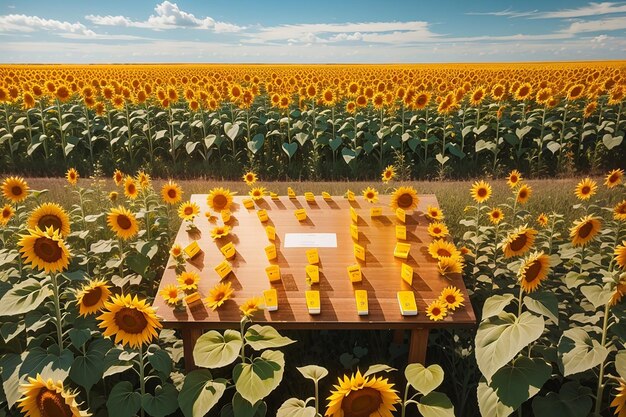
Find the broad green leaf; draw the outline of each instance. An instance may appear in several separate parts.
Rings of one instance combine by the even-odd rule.
[[[479,408],[481,416],[499,417],[508,417],[513,413],[514,409],[501,403],[494,389],[489,386],[486,382],[482,381],[478,383],[477,394]]]
[[[148,360],[154,369],[164,375],[168,375],[171,373],[173,365],[172,360],[168,353],[164,350],[154,345],[149,347],[148,356]]]
[[[328,375],[328,370],[320,366],[314,365],[310,365],[306,366],[297,368],[300,373],[306,378],[310,379],[314,381],[318,381],[322,379]]]
[[[239,392],[236,392],[233,397],[232,404],[230,409],[225,415],[222,408],[221,417],[264,417],[267,411],[267,407],[264,401],[257,401],[256,403],[252,404],[241,396]]]
[[[98,381],[102,379],[104,370],[104,364],[105,353],[99,349],[91,348],[92,343],[89,349],[84,356],[77,356],[72,364],[69,375],[72,380],[89,391]]]
[[[14,285],[0,300],[0,316],[12,316],[24,314],[37,308],[45,300],[53,294],[49,284],[49,279],[40,280],[33,278],[29,278]]]
[[[254,154],[255,154],[261,149],[262,149],[265,139],[264,135],[260,133],[255,135],[252,139],[252,140],[247,142],[248,149]]]
[[[355,151],[351,149],[347,148],[343,148],[341,152],[344,160],[348,166],[357,156],[357,155]]]
[[[231,329],[225,331],[223,335],[217,331],[212,330],[202,335],[197,341],[193,351],[194,362],[199,366],[210,368],[219,368],[230,364],[238,357],[243,341],[239,332]]]
[[[295,398],[290,398],[283,403],[280,407],[277,412],[276,417],[315,417],[315,407],[306,406],[306,403],[302,400]]]
[[[428,367],[424,367],[422,364],[416,363],[408,365],[405,370],[405,377],[408,383],[415,389],[423,395],[427,395],[439,386],[440,386],[444,378],[444,370],[438,365],[432,365]]]
[[[564,376],[567,376],[585,371],[593,368],[603,362],[606,358],[608,354],[608,349],[604,347],[596,340],[592,339],[586,331],[578,327],[566,330],[559,341],[558,348],[561,368]]]
[[[589,415],[592,407],[591,389],[580,385],[577,381],[570,381],[562,385],[559,393],[550,392],[544,397],[537,397],[533,399],[532,408],[534,416],[539,417],[585,417]]]
[[[626,350],[622,350],[617,353],[615,359],[615,366],[618,373],[623,379],[626,379]]]
[[[524,305],[531,311],[535,313],[540,314],[549,318],[555,323],[558,324],[559,320],[558,311],[558,301],[556,295],[550,292],[541,292],[537,291],[527,295],[524,299]]]
[[[178,403],[183,413],[187,417],[192,417],[196,415],[203,416],[218,402],[226,388],[224,384],[217,383],[213,380],[211,372],[205,369],[191,371],[186,377],[178,399]]]
[[[605,134],[602,139],[602,141],[605,146],[608,150],[612,150],[614,148],[618,146],[622,143],[623,138],[622,136],[618,136],[614,137],[610,134]]]
[[[482,312],[482,319],[484,320],[492,316],[496,316],[502,312],[510,303],[515,297],[513,294],[505,294],[503,295],[495,295],[488,298],[485,301]]]
[[[68,333],[73,346],[79,349],[91,338],[91,331],[88,329],[71,328]]]
[[[297,142],[293,142],[291,143],[283,143],[282,146],[283,151],[287,154],[289,158],[292,158],[295,154],[298,148],[298,144]]]
[[[268,348],[275,348],[285,346],[296,342],[288,337],[281,336],[272,326],[263,326],[255,324],[249,327],[245,334],[246,343],[255,350],[259,351]]]
[[[538,393],[542,386],[550,378],[552,367],[548,363],[539,358],[531,359],[525,356],[521,356],[514,360],[512,364],[507,364],[493,375],[490,386],[495,389],[499,399],[504,405],[511,407],[515,410],[523,403]]]
[[[587,286],[581,286],[580,290],[589,302],[591,302],[595,309],[599,309],[598,308],[606,305],[612,297],[613,293],[608,287],[602,287],[598,285],[591,285]]]
[[[178,409],[177,399],[178,395],[177,389],[171,383],[166,383],[161,386],[157,386],[154,391],[154,395],[145,392],[141,401],[142,406],[149,415],[153,417],[164,417],[171,414]],[[201,416],[204,414],[196,414],[195,415]]]
[[[397,369],[396,369],[384,364],[374,364],[376,365],[371,365],[368,369],[363,375],[363,377],[366,377],[373,374],[381,372],[386,372],[397,371]]]
[[[454,407],[447,395],[437,392],[432,392],[420,399],[420,400],[417,404],[418,411],[425,417],[454,417]]]
[[[260,357],[254,359],[252,363],[237,364],[233,371],[233,379],[235,383],[237,391],[245,399],[252,404],[263,399],[279,385],[282,379],[284,368],[284,357],[283,352],[267,350],[262,353]]]
[[[478,367],[489,382],[496,371],[509,362],[525,347],[540,337],[545,327],[543,318],[535,316],[528,312],[523,312],[519,318],[513,314],[504,312],[481,322],[476,337],[476,355]]]
[[[110,392],[108,399],[106,403],[109,417],[133,417],[141,407],[142,402],[141,393],[135,392],[131,382],[125,381],[117,383]]]
[[[227,136],[231,141],[235,140],[239,133],[239,125],[237,124],[233,124],[229,122],[228,122],[224,124],[224,131]]]

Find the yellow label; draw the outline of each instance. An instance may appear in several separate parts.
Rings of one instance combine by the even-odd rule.
[[[319,283],[319,267],[316,265],[307,265],[305,268],[307,278],[312,284]]]
[[[231,259],[236,255],[236,251],[235,247],[232,242],[230,242],[220,248],[221,253],[227,258],[225,259]]]
[[[232,267],[230,263],[226,260],[224,260],[214,268],[218,275],[219,275],[221,279],[224,279],[231,271],[232,273]]]
[[[346,194],[349,201],[355,201],[355,193],[350,190],[348,190]]]
[[[306,201],[310,202],[314,202],[315,200],[315,195],[311,192],[305,192],[304,194]]]
[[[317,248],[312,248],[314,249],[310,249],[305,252],[306,254],[307,262],[312,265],[315,264],[319,263],[319,254]]]
[[[246,207],[248,209],[253,209],[254,207],[254,202],[253,200],[248,198],[249,199],[244,199],[242,202],[245,208]]]
[[[415,297],[413,291],[399,291],[397,294],[399,304],[402,315],[417,315],[417,309]]]
[[[185,254],[190,258],[192,258],[196,256],[201,250],[197,242],[193,240],[193,242],[186,246],[184,250]]]
[[[402,240],[406,240],[407,234],[406,226],[402,225],[396,225],[395,227],[395,231],[396,239]]]
[[[397,208],[396,211],[396,215],[397,219],[403,223],[405,223],[406,219],[406,214],[405,210],[401,208]]]
[[[364,247],[360,245],[355,243],[354,246],[354,254],[356,258],[362,261],[365,261],[365,249]]]
[[[269,311],[274,311],[278,310],[278,299],[277,290],[275,289],[268,289],[263,292],[264,297],[265,309]]]
[[[221,217],[223,222],[225,223],[229,222],[231,218],[231,214],[230,210],[222,210],[221,213]]]
[[[291,199],[296,198],[296,195],[294,191],[291,187],[288,187],[288,197]]]
[[[273,200],[278,200],[279,198],[278,194],[274,192],[270,192],[270,198]]]
[[[350,211],[351,219],[354,224],[358,224],[358,214],[356,210],[352,207],[350,207]]]
[[[266,247],[265,248],[265,252],[268,260],[270,261],[276,259],[277,255],[276,245],[272,244]]]
[[[269,225],[265,227],[266,234],[269,240],[275,240],[276,235],[276,231],[274,226]]]
[[[359,239],[359,235],[358,226],[354,224],[351,224],[350,227],[350,233],[353,240],[358,241]]]
[[[401,243],[397,242],[395,247],[394,250],[394,257],[396,257],[404,259],[408,259],[408,256],[410,251],[411,245],[407,243]]]
[[[362,277],[361,268],[359,264],[355,264],[347,267],[348,274],[350,281],[354,283],[356,282],[360,282],[362,281]]]
[[[373,217],[377,217],[382,216],[382,207],[371,207],[370,210],[370,216]]]
[[[320,292],[316,290],[307,290],[305,293],[306,301],[308,310],[310,314],[319,314],[321,309],[320,296]]]
[[[279,265],[272,265],[265,268],[266,273],[268,278],[270,282],[279,281],[281,278]]]
[[[327,192],[323,191],[325,192],[322,192],[322,196],[324,200],[328,200],[327,201],[332,199],[331,195]]]
[[[307,214],[305,209],[298,209],[294,211],[294,214],[299,221],[305,221],[307,218]]]
[[[197,292],[195,292],[185,297],[185,301],[187,305],[190,305],[199,301],[200,301],[201,297],[199,293]]]
[[[402,263],[401,272],[401,277],[404,281],[410,285],[412,285],[413,275],[413,268],[410,266],[404,263]]]
[[[269,219],[267,212],[265,209],[262,209],[257,211],[257,215],[260,221],[263,222],[267,222]]]
[[[355,290],[354,295],[355,293],[355,298],[357,311],[358,315],[367,315],[368,313],[368,300],[367,291],[365,290]]]

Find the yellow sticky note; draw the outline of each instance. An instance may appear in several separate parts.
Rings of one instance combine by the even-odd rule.
[[[311,192],[305,192],[304,194],[306,202],[314,202],[315,200],[315,195]]]
[[[265,309],[268,311],[277,311],[278,309],[278,301],[277,290],[275,289],[268,289],[263,292],[264,297]]]
[[[266,234],[269,240],[275,240],[276,235],[276,231],[274,226],[269,225],[265,227]]]
[[[356,258],[362,261],[365,261],[365,249],[364,247],[360,245],[355,243],[354,246],[354,254]]]
[[[403,259],[408,259],[408,256],[410,251],[411,245],[407,243],[402,243],[398,242],[395,247],[394,250],[394,257],[400,258]]]
[[[357,312],[358,315],[368,315],[368,302],[367,291],[365,290],[355,290],[354,295],[355,293],[355,297]]]
[[[348,275],[351,282],[353,283],[362,281],[362,275],[361,268],[359,264],[355,264],[347,267]]]
[[[184,251],[188,258],[192,258],[199,254],[201,250],[197,242],[195,240],[185,247]]]
[[[230,242],[220,248],[220,250],[225,257],[227,259],[231,259],[236,255],[236,251],[235,247],[232,242]]]
[[[305,293],[306,301],[309,314],[319,314],[321,310],[320,292],[316,290],[307,290]]]
[[[322,195],[323,199],[327,201],[332,199],[331,195],[327,192],[323,191],[325,192],[322,192]]]
[[[348,200],[351,201],[355,201],[355,193],[350,190],[348,190],[346,194]]]
[[[219,275],[221,279],[224,279],[231,271],[232,273],[232,267],[230,263],[226,260],[224,260],[214,268],[218,275]]]
[[[315,264],[319,263],[319,254],[317,248],[312,248],[314,249],[310,249],[305,252],[306,254],[307,262],[312,265]]]
[[[260,221],[263,222],[267,222],[269,219],[267,212],[265,209],[262,209],[257,211],[257,215]]]
[[[221,212],[221,216],[223,223],[225,223],[229,222],[231,218],[231,214],[230,210],[222,210]]]
[[[244,199],[242,203],[243,203],[244,207],[248,209],[252,209],[255,207],[254,202],[252,199]]]
[[[402,280],[403,280],[410,285],[412,285],[413,275],[413,268],[410,266],[404,263],[402,263],[401,272],[401,276]]]
[[[350,211],[351,219],[353,223],[358,224],[358,214],[356,210],[352,207],[350,207]]]
[[[319,283],[319,267],[316,265],[307,265],[305,268],[307,278],[310,282],[312,284]]]
[[[400,291],[397,293],[397,297],[402,315],[407,316],[412,316],[417,315],[417,309],[415,297],[413,291]]]
[[[274,244],[270,244],[272,245],[269,245],[264,249],[268,260],[270,261],[276,259],[277,257],[277,252],[276,247]]]
[[[356,240],[357,242],[359,239],[359,235],[358,226],[354,224],[351,224],[350,227],[350,232],[352,239]]]
[[[401,208],[397,208],[396,211],[396,215],[397,219],[403,223],[405,223],[406,219],[406,214],[405,210]]]
[[[294,211],[294,214],[299,221],[305,221],[307,218],[307,214],[305,209],[298,209]]]
[[[199,293],[197,292],[193,292],[195,293],[190,294],[185,297],[185,303],[188,305],[190,305],[197,302],[201,300],[201,297]]]
[[[273,200],[279,200],[279,198],[278,194],[274,192],[270,192],[270,198]]]
[[[396,239],[402,240],[406,240],[407,234],[406,226],[404,225],[396,225],[395,228],[395,233]]]
[[[281,278],[279,265],[272,265],[265,268],[266,273],[268,278],[270,282],[279,281]]]
[[[377,217],[382,216],[382,207],[371,207],[370,210],[370,216],[373,217]]]
[[[296,198],[296,195],[294,190],[290,187],[288,187],[288,196],[291,200],[292,199]]]

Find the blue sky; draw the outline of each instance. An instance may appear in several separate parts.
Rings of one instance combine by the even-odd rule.
[[[398,1],[332,1],[322,0],[308,2],[215,0],[116,0],[100,1],[0,0],[0,63],[208,62],[311,63],[469,62],[548,61],[626,59],[626,2],[548,1]]]

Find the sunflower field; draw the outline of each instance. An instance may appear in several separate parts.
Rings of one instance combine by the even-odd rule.
[[[372,179],[385,165],[397,164],[405,178],[464,178],[486,174],[500,176],[514,168],[529,176],[546,176],[580,171],[601,173],[602,167],[614,167],[626,158],[622,113],[626,84],[623,62],[580,63],[413,65],[321,65],[317,66],[277,65],[76,65],[0,65],[0,159],[2,172],[29,175],[61,174],[72,166],[85,175],[103,167],[108,175],[117,167],[142,169],[152,175],[205,176],[235,179],[247,170],[254,170],[267,179]]]

